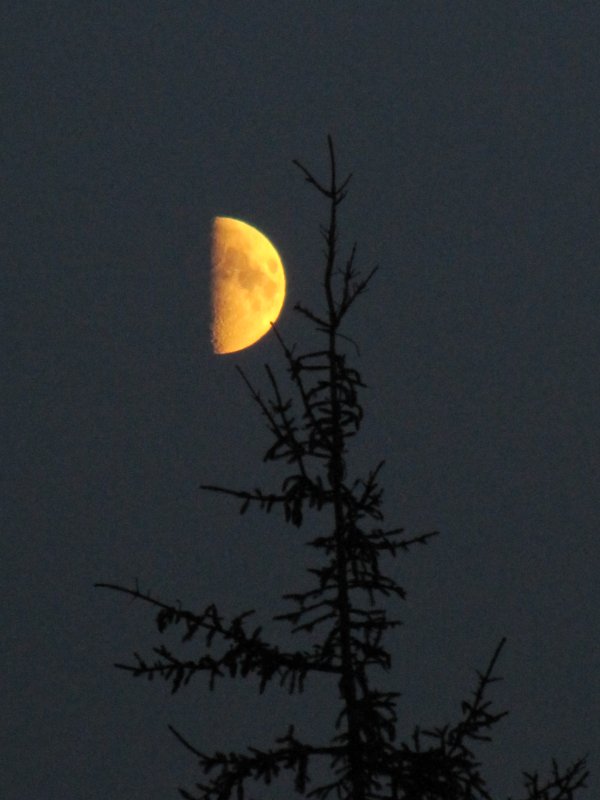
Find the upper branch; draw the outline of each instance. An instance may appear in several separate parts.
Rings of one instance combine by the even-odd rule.
[[[153,650],[162,659],[150,664],[136,653],[136,665],[116,665],[136,676],[144,676],[150,679],[157,675],[170,682],[174,693],[199,672],[210,672],[210,688],[217,678],[227,673],[231,676],[255,673],[260,679],[260,692],[263,692],[268,682],[275,677],[279,678],[280,685],[287,688],[289,692],[302,691],[305,678],[309,672],[339,674],[340,668],[317,647],[312,653],[307,651],[285,652],[262,640],[260,627],[248,634],[242,622],[254,611],[248,611],[234,618],[228,623],[219,615],[215,606],[211,605],[200,615],[160,601],[141,591],[112,584],[99,583],[95,586],[122,592],[158,608],[156,623],[160,632],[164,632],[169,626],[184,623],[186,630],[181,641],[190,641],[200,629],[204,631],[206,648],[210,648],[216,636],[228,645],[222,656],[214,657],[207,653],[195,659],[180,659],[163,646]]]

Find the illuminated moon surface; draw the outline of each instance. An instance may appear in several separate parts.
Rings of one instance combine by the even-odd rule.
[[[220,354],[235,352],[252,345],[270,330],[271,323],[276,321],[283,305],[285,294],[285,274],[279,254],[266,236],[247,223],[228,217],[216,217],[213,222],[212,235],[212,341],[214,352]]]

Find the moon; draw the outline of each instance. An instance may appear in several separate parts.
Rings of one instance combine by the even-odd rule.
[[[256,342],[270,330],[271,324],[277,320],[284,301],[286,284],[283,265],[278,252],[266,236],[254,227],[240,220],[228,217],[217,217],[213,219],[211,256],[212,266],[212,323],[211,330],[213,349],[216,354],[232,353],[248,347]]]

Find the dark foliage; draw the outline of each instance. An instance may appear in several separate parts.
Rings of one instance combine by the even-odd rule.
[[[161,633],[171,626],[180,626],[194,656],[185,658],[160,645],[149,660],[136,653],[133,665],[116,664],[134,676],[165,679],[175,693],[198,673],[207,672],[211,690],[219,678],[257,676],[261,693],[273,679],[290,693],[303,692],[306,682],[325,672],[336,677],[340,702],[333,740],[320,744],[299,740],[292,725],[267,751],[252,747],[245,752],[204,754],[174,729],[173,734],[196,756],[204,778],[193,791],[179,790],[186,800],[245,800],[249,782],[271,783],[282,773],[293,773],[295,790],[302,796],[324,800],[331,797],[358,800],[491,800],[475,750],[491,738],[493,728],[508,712],[493,710],[488,696],[504,641],[498,645],[486,669],[479,673],[472,696],[463,702],[456,721],[431,730],[416,729],[405,739],[397,740],[396,693],[379,690],[373,678],[377,670],[389,671],[392,663],[383,638],[399,621],[389,618],[386,605],[393,598],[404,599],[404,589],[384,570],[383,560],[428,542],[435,532],[408,537],[401,528],[386,529],[382,525],[380,474],[382,462],[364,476],[348,477],[346,459],[349,440],[359,432],[363,415],[359,394],[364,382],[343,351],[342,323],[358,297],[366,290],[375,270],[363,278],[355,267],[356,247],[339,267],[337,214],[351,177],[338,181],[333,144],[329,138],[330,174],[326,186],[295,161],[307,180],[328,202],[329,219],[321,231],[325,242],[324,310],[317,312],[298,304],[295,309],[323,335],[322,349],[297,354],[273,328],[283,351],[293,398],[288,397],[267,365],[268,397],[261,395],[242,372],[242,377],[266,421],[273,439],[264,460],[284,462],[281,486],[274,491],[240,490],[204,485],[207,490],[227,494],[241,502],[241,514],[253,505],[266,512],[281,511],[286,522],[301,528],[307,508],[321,512],[329,521],[329,532],[306,542],[315,550],[315,567],[309,570],[311,583],[305,590],[283,595],[289,609],[274,617],[313,638],[312,649],[286,651],[262,638],[261,628],[250,625],[251,610],[227,621],[212,604],[199,614],[156,599],[138,588],[98,584],[140,599],[156,610],[156,625]],[[524,772],[524,798],[531,800],[571,800],[588,777],[584,758],[562,771],[553,761],[550,777],[544,780]],[[309,772],[315,759],[326,759],[330,767],[330,782],[313,786]]]

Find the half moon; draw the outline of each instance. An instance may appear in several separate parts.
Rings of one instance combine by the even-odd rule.
[[[280,256],[267,237],[255,228],[245,222],[227,217],[216,217],[213,222],[211,259],[212,263],[212,341],[214,352],[220,354],[235,352],[252,345],[270,330],[271,325],[279,316],[285,298],[285,275]]]

